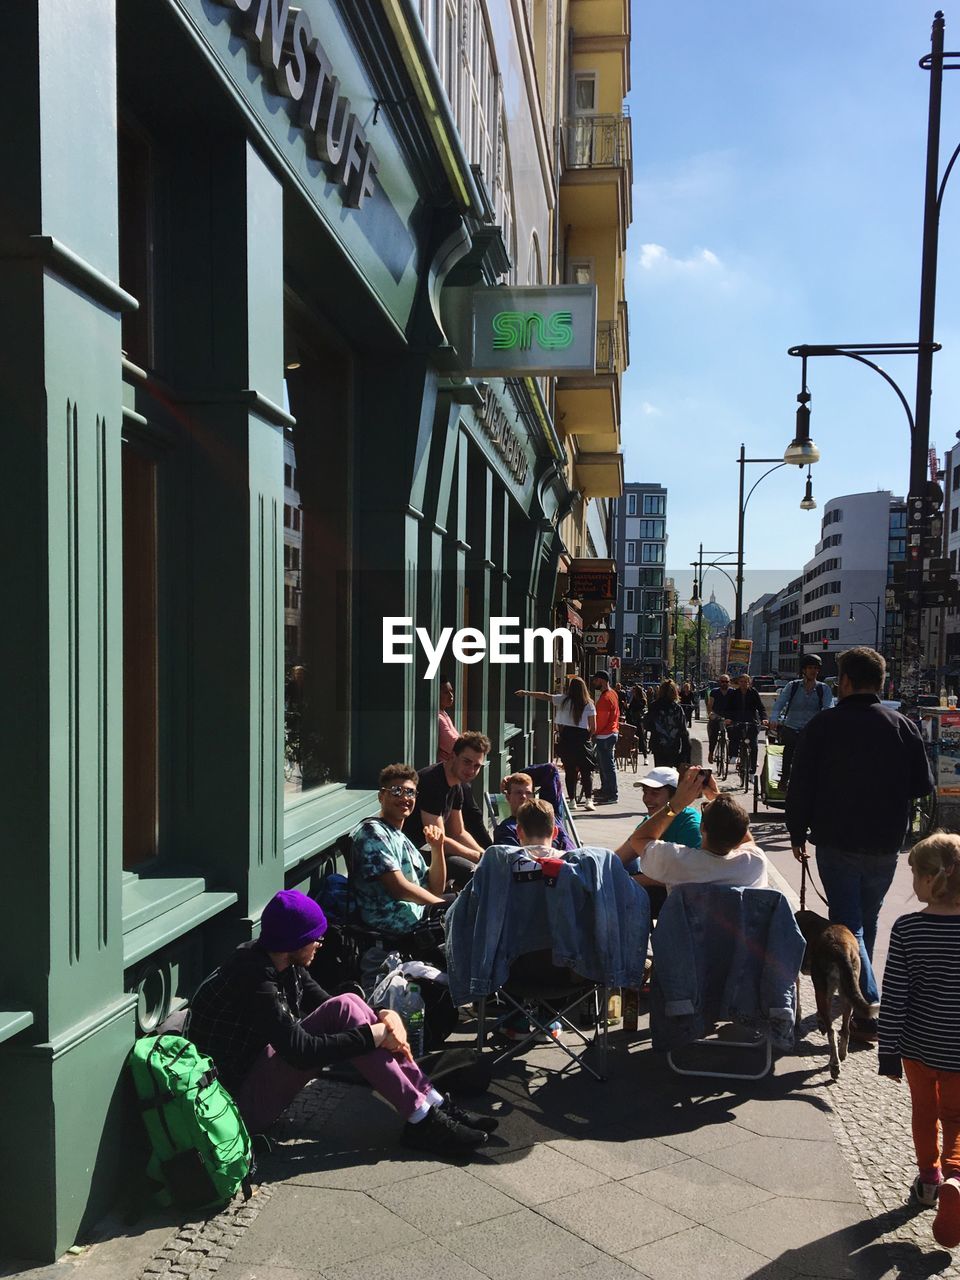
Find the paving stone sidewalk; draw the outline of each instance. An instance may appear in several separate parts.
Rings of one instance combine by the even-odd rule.
[[[482,1154],[468,1163],[440,1163],[398,1148],[399,1118],[364,1088],[320,1079],[285,1114],[257,1196],[203,1222],[146,1224],[135,1230],[113,1223],[113,1233],[78,1258],[22,1274],[29,1280],[147,1280],[164,1275],[229,1280],[524,1280],[565,1274],[585,1280],[690,1280],[790,1280],[794,1277],[881,1278],[960,1277],[960,1267],[930,1237],[931,1214],[904,1204],[913,1171],[907,1087],[878,1079],[872,1050],[852,1051],[837,1085],[830,1083],[825,1042],[808,1016],[798,1054],[778,1060],[774,1075],[762,1081],[724,1082],[675,1076],[651,1046],[645,1016],[637,1033],[612,1031],[609,1080],[600,1085],[582,1073],[557,1074],[565,1061],[556,1046],[544,1046],[499,1071],[491,1093],[474,1104],[499,1116],[502,1125]],[[621,774],[621,802],[578,819],[583,842],[616,845],[636,825],[639,794]],[[795,871],[779,815],[768,815],[756,828],[787,893]],[[805,983],[803,1008],[813,1010],[813,990]]]

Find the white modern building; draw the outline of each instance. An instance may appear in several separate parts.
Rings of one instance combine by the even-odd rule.
[[[665,675],[668,651],[667,601],[664,588],[667,536],[667,489],[659,484],[626,483],[623,496],[612,503],[612,553],[617,565],[619,588],[614,624],[618,650],[625,668],[633,668],[646,679],[655,679]]]

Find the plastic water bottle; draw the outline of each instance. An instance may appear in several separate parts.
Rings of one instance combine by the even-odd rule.
[[[402,1004],[398,1010],[404,1022],[411,1051],[415,1059],[422,1058],[424,1051],[425,1017],[425,1007],[418,983],[408,982],[402,1000]]]

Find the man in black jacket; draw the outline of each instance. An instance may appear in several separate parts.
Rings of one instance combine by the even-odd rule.
[[[737,677],[736,686],[725,697],[723,712],[728,729],[730,759],[740,751],[741,735],[745,735],[749,745],[751,768],[751,776],[756,772],[758,753],[758,732],[765,715],[762,699],[752,685],[752,678],[746,672]]]
[[[496,1121],[461,1110],[437,1091],[413,1061],[403,1021],[393,1009],[376,1012],[353,993],[330,998],[308,972],[328,924],[319,905],[299,891],[279,891],[262,912],[260,939],[242,945],[198,988],[191,1006],[189,1034],[200,1050],[211,1057],[252,1133],[266,1129],[325,1065],[350,1059],[358,1071],[406,1120],[401,1139],[405,1145],[439,1154],[465,1154],[484,1143]]]
[[[799,736],[786,803],[786,821],[796,859],[807,859],[807,837],[815,843],[817,866],[828,901],[831,922],[845,924],[858,938],[861,962],[860,986],[866,1001],[876,1003],[880,996],[871,963],[881,906],[894,876],[898,854],[907,830],[912,800],[930,793],[935,783],[920,732],[904,715],[882,705],[879,694],[885,675],[884,657],[868,647],[856,647],[837,655],[839,704],[814,716]],[[875,1020],[855,1020],[852,1032],[860,1041],[876,1042]]]

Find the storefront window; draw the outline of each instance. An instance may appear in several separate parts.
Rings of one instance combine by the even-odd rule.
[[[348,499],[351,365],[349,355],[317,337],[298,333],[288,338],[285,377],[287,405],[298,423],[285,431],[283,465],[283,523],[285,702],[284,766],[285,794],[288,798],[347,777],[349,749],[347,726],[349,597],[346,576],[350,561],[350,515]]]

